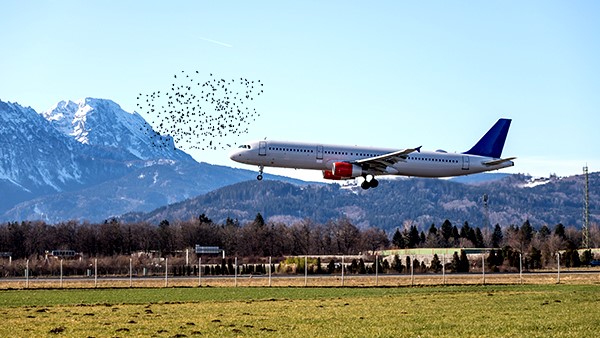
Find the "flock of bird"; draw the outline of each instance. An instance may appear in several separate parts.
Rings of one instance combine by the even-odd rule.
[[[150,94],[139,93],[137,97],[137,106],[140,110],[153,118],[153,126],[147,123],[141,128],[151,140],[153,146],[162,148],[179,146],[192,149],[209,150],[225,149],[232,146],[235,142],[226,143],[230,136],[237,136],[248,133],[248,128],[260,115],[250,104],[256,96],[263,94],[263,83],[259,80],[255,81],[243,78],[227,80],[215,78],[211,73],[209,81],[199,82],[184,71],[174,75],[173,82],[168,90],[156,91]],[[199,75],[196,70],[194,76]]]

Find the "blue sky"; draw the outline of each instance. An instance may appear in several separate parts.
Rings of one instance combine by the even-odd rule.
[[[128,111],[136,111],[136,95],[169,87],[173,74],[185,70],[218,77],[262,80],[265,92],[254,105],[261,115],[247,134],[229,141],[239,143],[247,139],[276,139],[405,148],[422,145],[425,150],[467,151],[500,116],[514,119],[503,155],[518,157],[515,167],[502,171],[528,173],[539,176],[580,174],[586,162],[592,171],[600,170],[600,24],[600,1],[482,1],[373,2],[327,1],[284,2],[280,1],[9,1],[2,4],[0,70],[0,99],[30,106],[41,112],[61,100],[94,97],[112,99]],[[255,169],[229,161],[228,151],[188,151],[199,161]],[[294,176],[296,171],[283,171]]]

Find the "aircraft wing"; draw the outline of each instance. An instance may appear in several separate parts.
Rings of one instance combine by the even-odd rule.
[[[509,158],[493,160],[484,162],[482,163],[485,165],[491,166],[501,164],[505,162],[511,161],[517,158],[515,157],[509,157]]]
[[[404,161],[408,155],[414,152],[420,152],[421,146],[414,148],[410,148],[381,155],[373,157],[358,160],[353,162],[353,163],[368,167],[375,170],[384,173],[388,173],[385,169],[392,166],[396,163],[400,161]]]

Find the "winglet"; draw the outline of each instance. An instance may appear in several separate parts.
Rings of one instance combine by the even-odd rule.
[[[420,153],[421,151],[422,146],[418,146],[420,147],[415,148],[416,151]]]
[[[469,150],[463,153],[465,154],[476,155],[495,158],[500,158],[503,149],[510,125],[512,119],[499,119],[477,143]]]

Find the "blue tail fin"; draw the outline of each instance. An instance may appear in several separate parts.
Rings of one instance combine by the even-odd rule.
[[[495,158],[500,158],[505,142],[511,121],[510,119],[499,119],[491,129],[469,150],[463,154],[467,154],[483,156]]]

